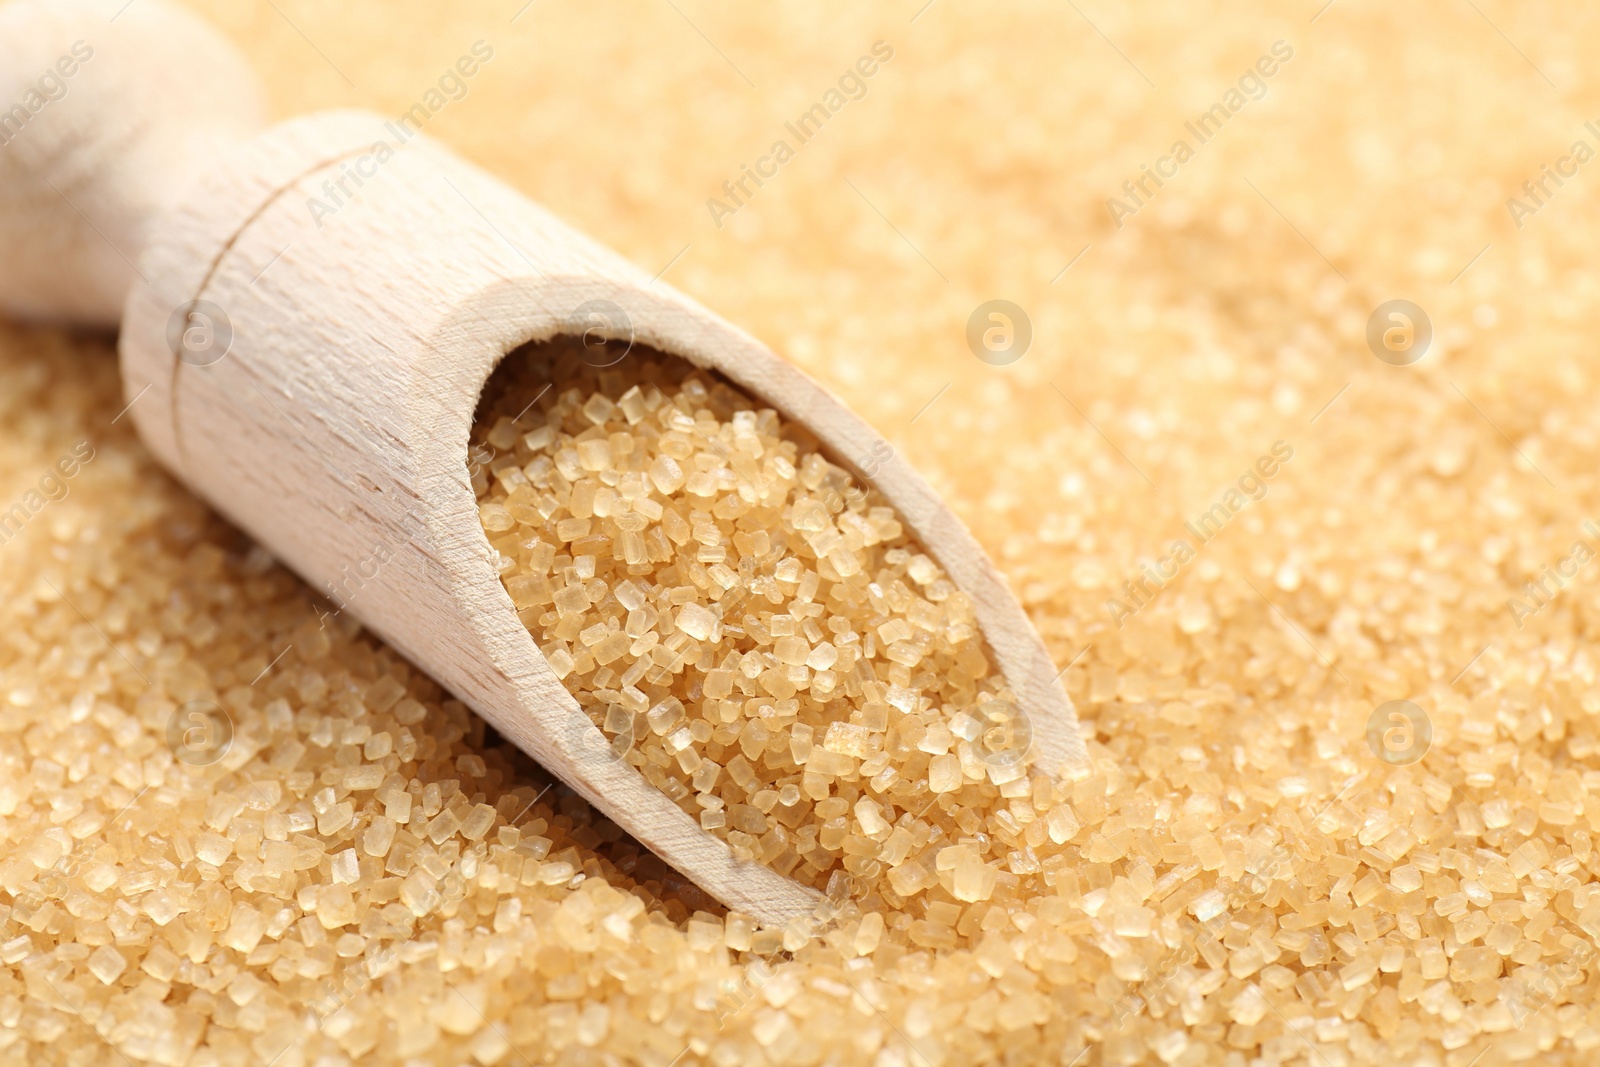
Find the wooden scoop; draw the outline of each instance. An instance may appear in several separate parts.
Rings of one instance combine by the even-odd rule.
[[[722,902],[775,924],[812,910],[818,893],[761,865],[743,861],[610,750],[605,738],[549,668],[498,579],[467,472],[469,435],[478,398],[501,357],[524,344],[562,334],[596,334],[654,348],[713,370],[813,432],[834,458],[848,464],[887,454],[870,480],[974,605],[980,628],[1031,729],[1033,756],[1047,773],[1086,759],[1072,707],[1041,641],[979,545],[911,467],[840,401],[747,334],[565,225],[515,191],[438,145],[376,115],[343,111],[285,122],[191,169],[197,180],[153,224],[123,316],[120,352],[130,413],[148,447],[184,483],[409,658],[638,840]]]

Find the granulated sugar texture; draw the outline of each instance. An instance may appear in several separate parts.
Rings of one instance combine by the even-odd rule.
[[[1175,4],[822,6],[797,19],[711,5],[517,5],[299,5],[205,2],[268,77],[282,115],[351,102],[393,113],[417,99],[416,73],[483,37],[503,56],[427,128],[762,339],[844,397],[931,481],[1004,571],[1059,667],[1083,723],[1091,763],[1076,774],[990,772],[967,718],[1007,696],[963,601],[878,500],[757,403],[635,350],[616,367],[575,372],[509,426],[485,409],[475,467],[487,535],[530,632],[609,740],[714,834],[828,893],[815,920],[771,931],[715,906],[511,748],[169,480],[134,439],[109,345],[96,338],[0,323],[0,1064],[343,1065],[1277,1067],[1588,1065],[1600,1058],[1600,720],[1598,411],[1595,175],[1546,181],[1595,115],[1597,15],[1581,5]],[[704,205],[878,39],[895,59],[717,230]],[[1031,316],[1031,348],[1008,363],[966,342],[973,309],[998,297]],[[1184,129],[1282,40],[1294,53],[1202,146]],[[1431,317],[1431,346],[1409,366],[1384,339],[1407,328],[1373,312],[1403,298]],[[1115,220],[1105,206],[1183,138],[1196,154]],[[1292,459],[1245,483],[1280,441]]]
[[[612,753],[629,762],[740,855],[834,892],[897,908],[937,884],[965,903],[990,899],[1003,874],[1008,895],[1033,892],[1079,823],[1048,777],[1028,778],[1027,728],[991,666],[968,600],[904,531],[894,511],[767,409],[681,360],[641,351],[622,355],[564,340],[513,354],[499,372],[473,442],[480,510],[509,593],[550,664],[609,740]],[[916,930],[926,945],[955,944],[950,928]]]
[[[1016,791],[965,775],[925,813],[893,818],[894,789],[836,782],[827,798],[803,792],[790,846],[822,874],[869,855],[883,866],[842,882],[819,920],[773,932],[716,909],[485,733],[481,722],[343,620],[324,623],[305,589],[165,480],[111,417],[120,405],[108,359],[68,375],[47,358],[58,339],[9,334],[0,361],[7,469],[19,485],[92,432],[99,454],[4,557],[3,892],[0,1040],[12,1062],[103,1062],[110,1044],[135,1063],[568,1062],[848,1063],[1059,1062],[1063,1049],[1089,1063],[1456,1062],[1460,1050],[1492,1048],[1496,1063],[1551,1047],[1578,1061],[1600,1041],[1589,994],[1600,899],[1592,894],[1592,661],[1582,652],[1523,661],[1491,649],[1454,697],[1447,676],[1420,685],[1432,713],[1433,749],[1421,764],[1393,767],[1375,757],[1337,673],[1377,669],[1353,643],[1346,667],[1326,666],[1262,598],[1314,617],[1312,594],[1340,598],[1316,633],[1385,620],[1383,585],[1300,561],[1250,584],[1211,574],[1146,611],[1158,618],[1137,645],[1111,631],[1070,677],[1094,734],[1091,769],[1053,785],[1041,775]],[[771,418],[657,365],[608,402],[686,404],[711,441],[735,443],[739,426],[803,471],[804,453]],[[711,783],[704,811],[782,812],[786,785],[750,781],[754,795]],[[599,408],[594,382],[558,394],[518,441]],[[710,736],[679,747],[663,783],[688,777],[676,754],[752,758],[739,743],[762,705],[726,743]],[[896,888],[892,849],[920,857],[919,883]],[[568,644],[585,694],[603,691],[579,657],[585,624]],[[663,567],[628,578],[650,607]],[[1487,564],[1433,541],[1468,577]],[[677,727],[627,751],[662,752]],[[1439,587],[1458,606],[1480,595]],[[636,429],[645,453],[665,446]],[[865,711],[843,700],[839,722]],[[795,847],[813,825],[819,845]]]

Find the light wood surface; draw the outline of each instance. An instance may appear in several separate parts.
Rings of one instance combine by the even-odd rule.
[[[881,437],[822,388],[748,335],[569,228],[506,186],[419,135],[395,152],[335,214],[315,218],[307,199],[329,203],[324,185],[393,135],[378,116],[336,112],[282,124],[219,161],[160,226],[126,310],[121,347],[126,388],[140,432],[165,465],[321,591],[378,554],[391,557],[349,598],[347,608],[648,847],[721,901],[773,923],[813,908],[815,892],[758,864],[743,862],[625,763],[611,759],[603,736],[546,665],[496,575],[467,474],[468,436],[477,399],[501,356],[526,342],[573,330],[573,312],[588,300],[609,299],[627,311],[635,341],[713,369],[814,431],[827,449],[844,459],[872,456]],[[973,597],[981,627],[1031,723],[1036,754],[1051,769],[1084,756],[1072,708],[1041,642],[979,546],[912,468],[895,454],[872,479],[957,584]],[[218,306],[232,323],[232,349],[209,366],[176,359],[167,334],[173,312],[198,298]]]
[[[0,312],[14,318],[56,320],[100,327],[116,326],[150,225],[161,208],[180,196],[220,150],[258,132],[265,123],[264,96],[256,77],[233,44],[198,17],[165,0],[142,0],[130,5],[93,0],[17,0],[0,6]]]

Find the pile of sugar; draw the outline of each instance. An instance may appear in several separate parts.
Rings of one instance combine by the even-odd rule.
[[[683,361],[638,349],[622,354],[562,339],[513,353],[498,370],[472,440],[473,482],[505,587],[550,664],[621,757],[741,855],[821,888],[848,895],[900,906],[940,882],[961,901],[987,900],[1001,875],[1024,893],[1078,825],[1045,776],[1030,778],[1026,734],[976,627],[970,602],[905,533],[893,510],[767,409]]]
[[[492,94],[436,127],[480,160],[793,357],[899,442],[1005,569],[1045,639],[1091,736],[1091,775],[1066,784],[1081,826],[1039,894],[963,905],[931,889],[905,910],[841,910],[798,944],[717,911],[499,744],[379,645],[334,622],[323,653],[309,591],[259,559],[160,472],[133,441],[107,344],[0,324],[0,510],[8,510],[84,438],[97,455],[0,556],[0,1063],[538,1064],[542,1063],[945,1065],[1588,1065],[1596,1060],[1600,690],[1593,562],[1518,627],[1506,602],[1565,558],[1598,511],[1593,196],[1572,181],[1523,228],[1513,229],[1504,202],[1582,127],[1583,43],[1596,41],[1595,13],[1578,5],[1492,18],[1557,90],[1470,10],[1348,4],[1271,12],[1174,3],[1096,22],[1115,49],[1069,8],[933,6],[908,26],[861,7],[772,23],[706,9],[689,13],[724,54],[706,46],[667,4],[527,14],[507,35]],[[771,93],[831,82],[849,30],[896,45],[893,68],[722,229],[686,233],[688,215],[777,129]],[[479,35],[466,8],[416,7],[399,20],[361,4],[302,8],[294,19],[355,80],[406,106],[417,90],[406,47]],[[1298,59],[1120,230],[1104,220],[1105,201],[1280,34]],[[1295,445],[1293,463],[1120,630],[1105,609],[1277,438]],[[345,83],[268,5],[202,0],[255,54],[289,114],[324,105]],[[227,695],[243,754],[200,769],[171,758],[168,707],[207,686]],[[960,336],[972,306],[998,292],[1034,316],[1034,349],[1009,368],[978,364]],[[1374,306],[1396,295],[1418,300],[1434,318],[1435,350],[1409,369],[1374,361],[1363,333]],[[1432,750],[1417,765],[1388,767],[1367,746],[1368,715],[1394,698],[1413,699],[1433,718]],[[358,785],[391,772],[419,785],[406,824]],[[380,814],[397,824],[378,878],[363,851]],[[910,938],[922,921],[955,930],[956,948],[925,949]],[[294,847],[293,891],[240,867],[280,865]],[[387,675],[424,711],[383,712]]]
[[[1156,601],[1121,640],[1110,638],[1067,677],[1095,732],[1091,766],[1039,811],[1070,807],[1080,822],[1033,883],[999,881],[990,900],[966,902],[938,884],[897,908],[882,898],[836,899],[814,924],[769,931],[718,909],[484,733],[483,724],[339,615],[325,621],[307,592],[163,477],[112,417],[120,407],[109,357],[84,375],[40,360],[54,338],[10,336],[0,348],[6,470],[19,485],[92,433],[97,456],[1,558],[0,855],[0,1052],[16,1062],[103,1060],[108,1042],[136,1063],[527,1062],[608,1054],[645,1063],[954,1063],[1005,1053],[1022,1062],[1140,1062],[1246,1064],[1245,1053],[1288,1061],[1462,1063],[1489,1047],[1502,1059],[1561,1049],[1577,1063],[1600,1043],[1589,941],[1600,921],[1591,832],[1593,661],[1583,653],[1538,664],[1491,650],[1477,667],[1504,695],[1452,698],[1443,678],[1428,690],[1436,750],[1419,766],[1386,768],[1365,749],[1360,706],[1320,724],[1301,692],[1337,677],[1244,585],[1197,573],[1220,629],[1195,625],[1194,590]],[[215,701],[234,723],[233,745],[211,766],[179,761],[169,736],[173,713],[194,700]],[[1282,568],[1266,587],[1287,603],[1307,589]]]

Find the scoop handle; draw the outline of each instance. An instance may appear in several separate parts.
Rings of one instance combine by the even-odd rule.
[[[264,92],[246,60],[230,42],[202,20],[165,0],[140,0],[128,6],[108,0],[13,0],[0,6],[0,250],[0,315],[93,327],[116,327],[154,221],[162,210],[180,200],[221,152],[257,133],[265,123]]]

